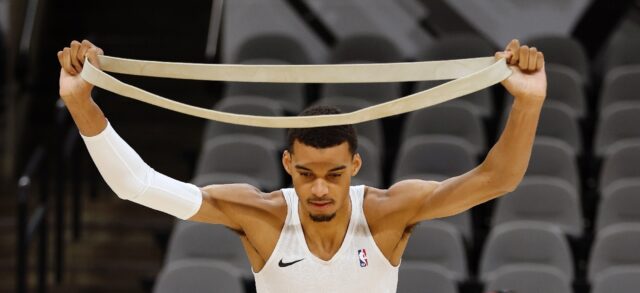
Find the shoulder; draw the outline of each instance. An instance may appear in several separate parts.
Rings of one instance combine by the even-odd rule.
[[[412,180],[405,180],[396,183],[387,189],[380,189],[372,187],[365,187],[363,205],[364,212],[369,222],[374,222],[395,215],[405,215],[412,210],[420,208],[420,204],[425,196],[431,193],[439,186],[439,182],[434,181]]]
[[[282,191],[278,190],[269,192],[264,192],[256,187],[249,184],[224,184],[222,185],[210,185],[201,188],[205,200],[210,201],[215,205],[223,209],[227,209],[233,212],[240,212],[246,215],[255,213],[271,215],[282,219],[286,218],[287,210],[287,205]]]

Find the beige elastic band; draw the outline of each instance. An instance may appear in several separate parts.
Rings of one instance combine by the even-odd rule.
[[[274,128],[305,128],[359,123],[409,112],[441,103],[491,86],[509,77],[511,73],[504,58],[497,60],[493,57],[440,61],[370,64],[304,65],[243,65],[178,63],[134,60],[99,55],[101,69],[97,69],[86,59],[81,75],[86,81],[111,92],[174,111],[211,120],[241,125]],[[357,83],[396,82],[455,79],[446,83],[424,91],[352,112],[332,115],[281,117],[244,115],[223,112],[192,106],[165,98],[124,83],[109,75],[104,71],[126,74],[154,77],[218,81],[289,83]]]

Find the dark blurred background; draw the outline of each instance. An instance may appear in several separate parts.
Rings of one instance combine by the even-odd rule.
[[[55,54],[73,40],[89,39],[111,56],[150,60],[205,63],[304,64],[438,60],[491,56],[515,37],[545,53],[549,86],[529,168],[520,188],[510,194],[454,217],[426,222],[416,227],[401,266],[398,292],[476,293],[509,288],[519,292],[637,292],[640,287],[640,104],[640,2],[636,0],[493,1],[433,0],[224,0],[175,2],[157,1],[0,0],[0,251],[0,292],[170,292],[173,287],[193,292],[255,292],[252,275],[237,237],[222,227],[185,222],[117,198],[100,178],[58,94],[59,65]],[[248,182],[268,191],[290,185],[278,161],[284,145],[284,130],[241,127],[203,120],[161,109],[96,89],[93,96],[117,131],[157,171],[201,186],[216,183]],[[440,180],[466,172],[481,162],[500,135],[513,99],[499,85],[425,110],[357,125],[365,167],[353,183],[384,188],[405,178]],[[237,113],[278,116],[294,115],[311,104],[331,104],[349,112],[432,87],[441,82],[363,84],[262,84],[209,82],[117,76],[149,91],[192,105]]]

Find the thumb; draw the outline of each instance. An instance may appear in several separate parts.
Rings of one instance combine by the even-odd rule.
[[[498,60],[503,58],[506,59],[506,60],[508,64],[510,60],[513,55],[514,54],[510,51],[500,51],[495,53],[495,59]]]
[[[103,53],[102,49],[96,47],[92,47],[94,48],[91,48],[87,51],[86,56],[89,62],[93,65],[99,69],[100,67],[100,62],[98,57],[99,55],[103,55]]]

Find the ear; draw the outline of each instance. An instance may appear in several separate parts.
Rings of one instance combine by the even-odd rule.
[[[286,149],[283,153],[282,158],[282,163],[284,168],[289,175],[292,175],[291,166],[291,162],[292,160],[290,152],[287,150]]]
[[[355,154],[354,155],[352,161],[353,170],[352,172],[352,176],[356,176],[360,169],[362,165],[362,161],[361,156],[357,153]]]

